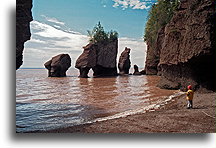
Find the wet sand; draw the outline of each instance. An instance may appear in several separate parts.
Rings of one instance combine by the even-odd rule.
[[[59,129],[47,131],[45,133],[101,133],[215,133],[216,131],[215,106],[215,102],[216,96],[215,92],[204,93],[200,93],[196,92],[194,98],[194,109],[186,109],[186,104],[185,95],[178,98],[174,98],[171,102],[166,105],[161,107],[155,111],[150,111],[145,113],[134,115],[128,116],[123,118],[115,119],[88,124]]]

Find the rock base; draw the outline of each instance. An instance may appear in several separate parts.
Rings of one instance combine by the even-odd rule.
[[[114,68],[106,68],[98,65],[92,68],[92,69],[94,73],[93,74],[94,77],[102,77],[113,76],[117,76],[118,75],[117,72],[117,68],[116,67]]]

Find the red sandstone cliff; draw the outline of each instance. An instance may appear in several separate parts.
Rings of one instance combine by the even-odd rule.
[[[32,0],[17,0],[16,5],[16,69],[17,69],[22,65],[23,61],[22,62],[23,56],[24,43],[28,40],[29,40],[31,35],[30,30],[30,21],[32,21],[32,14],[31,10],[32,6]]]
[[[158,56],[159,60],[157,62],[154,56],[150,57],[147,55],[146,67],[151,66],[148,62],[149,57],[153,62],[154,66],[160,69],[161,79],[158,86],[162,88],[174,89],[185,88],[189,84],[193,85],[196,88],[202,87],[215,90],[215,24],[215,4],[214,0],[181,0],[180,5],[170,22],[166,26],[164,32],[159,32],[157,41],[155,47],[160,48],[158,51]],[[150,47],[147,52],[154,53]]]
[[[157,75],[160,70],[158,66],[158,65],[160,58],[160,51],[162,47],[163,42],[165,34],[164,35],[164,31],[165,27],[161,28],[158,32],[155,44],[150,44],[152,43],[147,42],[148,47],[146,60],[145,69],[147,75]]]

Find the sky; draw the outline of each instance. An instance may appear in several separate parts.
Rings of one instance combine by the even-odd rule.
[[[72,67],[74,67],[76,60],[83,51],[82,47],[88,44],[89,38],[87,35],[87,30],[92,30],[95,25],[100,21],[105,31],[116,30],[119,34],[119,45],[117,58],[117,62],[121,53],[125,47],[131,48],[131,65],[137,64],[142,69],[144,66],[146,55],[146,49],[147,47],[143,40],[145,24],[147,20],[148,12],[156,0],[63,0],[33,0],[33,9],[32,7],[33,20],[30,24],[31,32],[31,40],[27,41],[24,46],[25,46],[23,64],[21,68],[44,68],[43,64],[57,54],[66,53],[70,55],[72,59]]]

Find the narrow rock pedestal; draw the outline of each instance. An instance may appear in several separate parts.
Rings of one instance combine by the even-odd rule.
[[[119,73],[120,75],[129,74],[129,70],[131,66],[130,57],[130,50],[132,49],[125,47],[125,49],[121,54],[120,58],[119,59],[118,67],[119,69]]]

